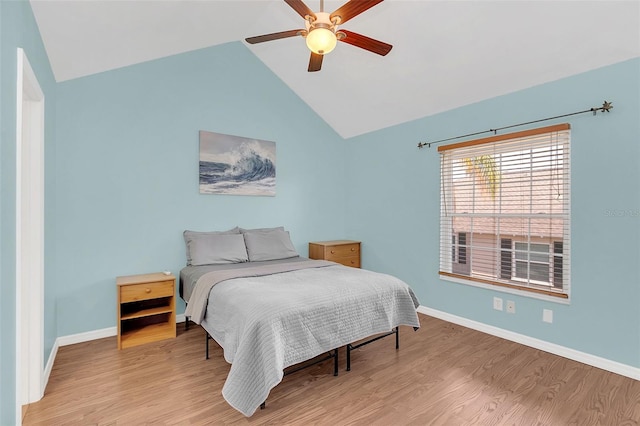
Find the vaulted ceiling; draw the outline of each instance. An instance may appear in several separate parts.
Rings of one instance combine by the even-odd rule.
[[[346,23],[343,28],[392,44],[392,50],[385,58],[340,42],[334,51],[325,56],[321,72],[307,73],[309,52],[302,37],[295,37],[252,45],[243,41],[246,37],[305,27],[302,18],[282,0],[30,0],[56,80],[63,81],[184,52],[239,40],[281,79],[340,135],[347,138],[632,58],[640,56],[640,1],[527,1],[521,0],[499,1],[386,0]],[[325,11],[333,11],[345,2],[328,0],[324,4]],[[304,0],[312,10],[319,11],[320,0]]]

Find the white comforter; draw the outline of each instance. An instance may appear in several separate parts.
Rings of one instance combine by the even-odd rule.
[[[226,361],[232,364],[222,392],[227,402],[246,416],[251,416],[268,395],[270,390],[282,380],[284,368],[312,358],[330,350],[378,333],[389,331],[399,325],[420,326],[416,310],[419,302],[407,284],[392,276],[335,264],[331,266],[310,268],[257,277],[237,278],[219,282],[211,288],[206,306],[206,315],[201,324],[223,348]],[[189,304],[200,303],[192,298]]]

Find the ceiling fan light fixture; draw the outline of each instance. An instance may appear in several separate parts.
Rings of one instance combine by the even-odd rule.
[[[337,43],[337,38],[335,33],[331,29],[322,27],[315,27],[306,35],[306,43],[308,48],[314,53],[323,55],[331,52],[335,47]]]

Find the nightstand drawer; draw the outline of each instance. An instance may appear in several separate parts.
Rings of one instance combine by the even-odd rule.
[[[125,285],[120,287],[120,301],[123,303],[157,298],[174,296],[174,285],[173,281],[164,281],[162,282],[150,282],[141,284]]]
[[[347,256],[345,257],[328,258],[325,260],[329,260],[347,266],[358,268],[360,268],[360,257],[358,256]]]
[[[325,247],[325,260],[333,260],[337,258],[349,256],[355,256],[359,257],[360,248],[360,244],[350,244],[346,245],[330,246]]]

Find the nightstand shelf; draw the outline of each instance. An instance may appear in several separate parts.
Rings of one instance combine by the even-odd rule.
[[[175,276],[161,273],[117,277],[116,282],[117,286],[118,330],[117,338],[118,350],[150,342],[176,337],[175,310]]]
[[[122,349],[143,344],[145,343],[167,339],[175,337],[175,324],[172,328],[166,321],[162,323],[148,324],[143,327],[136,327],[124,332],[120,337],[120,341]]]
[[[159,306],[161,307],[150,308],[137,310],[133,312],[121,315],[120,319],[124,321],[125,320],[129,320],[133,319],[146,317],[166,313],[171,313],[172,309],[168,306]]]

